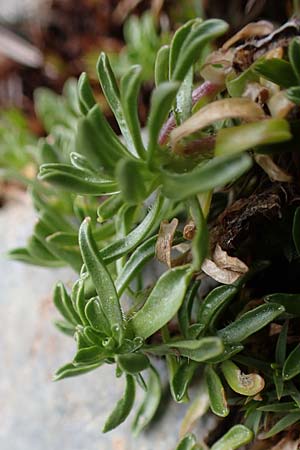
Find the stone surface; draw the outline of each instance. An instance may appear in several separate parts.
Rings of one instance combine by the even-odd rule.
[[[51,293],[54,285],[59,279],[70,284],[75,275],[67,269],[58,270],[38,268],[12,261],[8,261],[2,253],[16,246],[24,245],[34,223],[34,214],[27,195],[19,195],[0,210],[0,315],[2,322],[0,344],[0,359],[1,363],[0,382],[0,446],[1,450],[151,450],[172,450],[177,442],[178,432],[186,407],[167,400],[163,402],[163,408],[167,413],[160,416],[150,429],[134,439],[130,433],[130,426],[134,414],[117,429],[105,435],[101,434],[101,429],[107,416],[123,392],[123,379],[115,380],[113,366],[103,367],[86,375],[53,383],[50,377],[60,365],[70,361],[74,352],[74,341],[58,332],[51,322],[58,316],[52,304]],[[139,388],[136,407],[143,395]]]

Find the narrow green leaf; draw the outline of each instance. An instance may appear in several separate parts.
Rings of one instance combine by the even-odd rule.
[[[229,302],[234,298],[238,291],[236,287],[229,285],[224,285],[215,288],[207,295],[200,305],[198,313],[198,323],[202,324],[205,330],[211,323],[211,322],[215,320],[218,315]]]
[[[295,402],[288,402],[280,403],[276,402],[278,403],[274,403],[261,406],[257,408],[260,411],[266,412],[281,413],[285,413],[293,411],[297,408],[297,404],[296,406]]]
[[[171,79],[174,71],[181,52],[182,47],[186,39],[190,32],[193,25],[202,23],[202,19],[198,18],[199,19],[193,19],[187,22],[182,26],[175,32],[170,45],[169,64],[169,79]]]
[[[194,361],[186,360],[188,361],[183,361],[177,369],[171,381],[171,387],[173,396],[177,402],[181,402],[185,398],[187,398],[187,392],[189,385],[192,380],[195,371],[199,365]]]
[[[110,324],[112,326],[118,323],[121,324],[123,319],[118,297],[115,288],[114,284],[108,271],[103,262],[91,232],[90,223],[89,219],[86,219],[82,224],[79,230],[79,243],[85,265],[91,277],[100,300],[103,312]]]
[[[114,409],[106,421],[102,431],[105,433],[112,430],[125,421],[131,410],[134,402],[135,394],[135,384],[133,376],[130,375],[126,375],[126,386],[124,396],[119,400]]]
[[[206,162],[201,164],[191,171],[187,173],[175,173],[165,170],[162,171],[162,176],[163,194],[170,198],[176,198],[176,200],[182,200],[190,196],[211,190],[233,181],[239,177],[249,169],[251,168],[252,162],[251,158],[246,154],[242,154],[240,155],[235,155],[216,157]]]
[[[287,337],[288,331],[288,322],[287,320],[284,324],[280,333],[277,340],[275,352],[275,358],[276,362],[279,366],[283,366],[286,356]]]
[[[46,181],[68,191],[75,192],[79,194],[102,195],[113,194],[118,192],[117,184],[112,180],[102,179],[99,177],[90,173],[65,164],[45,164],[40,167],[40,171],[38,177],[41,181]]]
[[[135,149],[140,158],[145,158],[145,150],[142,139],[141,133],[141,129],[138,114],[138,96],[141,83],[142,79],[142,66],[135,65],[130,68],[124,75],[121,79],[120,86],[120,93],[122,106],[125,119],[127,125],[130,132]]]
[[[295,413],[290,413],[286,415],[275,424],[268,432],[259,437],[262,439],[267,439],[279,434],[282,431],[291,426],[299,421],[300,421],[300,412],[293,412]]]
[[[101,203],[97,210],[98,221],[101,223],[106,220],[110,219],[117,214],[123,203],[122,196],[120,195],[115,195],[108,197],[106,200]]]
[[[181,332],[185,338],[190,338],[190,319],[193,303],[198,291],[201,281],[199,280],[192,280],[185,297],[184,301],[178,312],[178,320]]]
[[[288,48],[289,60],[292,66],[295,75],[298,81],[297,85],[298,84],[300,83],[300,43],[298,38],[294,38],[290,43]]]
[[[54,293],[53,300],[54,304],[58,310],[66,320],[74,325],[81,324],[80,318],[75,310],[71,299],[67,293],[65,288],[62,283],[58,283],[55,288]]]
[[[178,310],[182,302],[189,282],[192,274],[190,267],[185,266],[171,269],[161,276],[142,308],[136,313],[130,321],[130,324],[136,336],[146,338],[153,334],[165,325],[170,320],[171,320]]]
[[[157,239],[157,235],[156,235],[149,238],[136,249],[132,254],[124,266],[121,272],[115,282],[117,292],[119,296],[123,293],[124,289],[128,286],[135,276],[148,261],[154,257],[155,253],[155,247]]]
[[[228,359],[230,359],[235,355],[240,352],[244,349],[244,345],[235,344],[233,345],[225,345],[224,347],[224,351],[219,355],[215,357],[211,358],[207,360],[208,363],[217,364],[222,362]]]
[[[218,335],[223,339],[225,343],[232,344],[241,342],[251,335],[263,328],[284,312],[284,307],[280,305],[270,303],[266,305],[261,305],[247,312],[241,316],[229,325],[222,329],[218,331]]]
[[[236,450],[252,441],[253,437],[253,432],[245,426],[241,425],[235,425],[220,439],[211,447],[211,450]]]
[[[112,110],[117,121],[128,148],[131,153],[135,154],[134,144],[132,138],[132,137],[127,125],[120,97],[120,93],[115,76],[113,72],[110,64],[109,59],[106,54],[102,52],[99,57],[97,64],[97,71],[100,83],[104,94]]]
[[[173,346],[179,349],[181,355],[191,359],[194,361],[201,362],[210,359],[219,355],[224,351],[224,347],[221,339],[214,337],[205,337],[198,340],[198,344],[193,348],[188,348],[188,344],[185,346],[183,342],[178,347],[177,343],[169,344],[169,346]]]
[[[36,265],[48,267],[59,267],[63,265],[65,264],[60,261],[52,262],[53,261],[40,260],[36,258],[32,255],[29,252],[27,248],[15,248],[7,253],[7,257],[14,260],[33,265]]]
[[[152,365],[150,368],[150,373],[147,382],[147,390],[144,399],[137,412],[132,425],[132,430],[134,435],[137,436],[149,423],[153,417],[159,405],[161,398],[162,392],[162,388],[160,378],[158,373]]]
[[[88,160],[85,156],[76,152],[71,152],[70,155],[70,160],[72,165],[77,168],[81,170],[91,172],[89,173],[94,174],[96,173],[95,169],[93,169]]]
[[[149,132],[149,140],[147,152],[147,157],[149,165],[153,165],[153,160],[158,147],[158,139],[160,131],[165,120],[170,110],[175,97],[180,85],[178,82],[166,82],[160,84],[153,92],[151,99],[151,103],[149,116],[147,125]]]
[[[87,302],[85,298],[84,285],[83,280],[79,279],[74,284],[72,290],[71,296],[72,302],[75,308],[77,313],[80,318],[83,325],[88,325],[90,321],[88,321],[85,313],[85,309]]]
[[[288,88],[297,85],[298,81],[293,69],[292,64],[282,59],[276,58],[270,59],[264,59],[256,63],[254,69],[255,72],[283,88]]]
[[[176,102],[174,111],[177,124],[181,124],[190,117],[192,109],[192,101],[193,79],[194,72],[192,66],[188,71],[180,87],[176,96]]]
[[[201,59],[202,54],[205,47],[209,42],[225,33],[228,29],[228,25],[224,21],[217,19],[210,19],[200,24],[195,22],[183,44],[178,55],[178,59],[176,62],[174,71],[172,75],[172,80],[177,80],[182,81],[190,68],[197,60]],[[172,51],[172,57],[174,54]]]
[[[262,120],[258,122],[250,123],[229,128],[223,128],[218,131],[216,140],[215,153],[218,156],[233,154],[252,148],[259,145],[283,142],[292,138],[289,125],[287,121],[283,119],[278,119],[270,119]]]
[[[227,403],[224,388],[221,382],[220,378],[214,369],[210,365],[206,369],[206,383],[209,395],[210,401],[210,405],[212,412],[218,416],[222,417],[226,417],[229,413],[229,409]]]
[[[109,324],[109,319],[105,316],[101,302],[98,297],[92,297],[86,304],[84,310],[84,315],[88,322],[94,330],[98,331],[107,335],[111,335],[112,333]],[[82,304],[84,299],[81,299]]]
[[[84,71],[79,78],[78,83],[78,91],[80,104],[83,114],[86,114],[96,103],[90,83],[87,75]]]
[[[191,213],[196,226],[196,232],[192,242],[193,268],[195,271],[200,270],[203,262],[207,255],[208,251],[208,245],[209,237],[207,224],[200,204],[199,203],[198,199],[194,197],[190,199]]]
[[[67,322],[63,320],[54,320],[54,322],[53,322],[56,328],[61,332],[68,336],[74,337],[75,335],[76,337],[76,329],[74,325],[69,322]]]
[[[29,252],[32,256],[38,260],[47,261],[54,264],[54,266],[56,265],[58,260],[52,252],[50,252],[44,244],[43,240],[38,239],[34,234],[33,234],[28,241],[27,246],[27,248]]]
[[[81,375],[88,372],[93,370],[99,367],[102,363],[98,363],[81,366],[76,366],[72,363],[68,363],[60,368],[55,374],[53,380],[53,381],[57,381],[66,378]]]
[[[100,362],[107,356],[103,355],[103,349],[100,347],[96,345],[89,347],[78,350],[74,358],[73,363],[76,365],[86,365],[95,364]]]
[[[159,50],[156,56],[154,74],[155,81],[155,85],[157,86],[164,82],[168,81],[169,67],[169,61],[170,47],[167,45],[163,45]]]
[[[268,295],[264,297],[264,301],[268,303],[268,304],[273,303],[281,305],[285,308],[285,312],[291,314],[298,316],[300,316],[300,294],[290,294],[280,293],[276,293],[274,294]]]
[[[153,229],[156,224],[158,225],[163,218],[165,211],[164,204],[164,200],[161,195],[157,195],[157,197],[151,209],[145,217],[143,221],[132,231],[125,236],[116,241],[104,248],[100,252],[101,257],[107,263],[111,262],[117,259],[131,251],[135,249],[140,242],[142,242]]]
[[[195,445],[197,445],[197,442],[195,436],[192,434],[188,434],[181,440],[176,448],[176,450],[193,450],[195,449]],[[197,447],[196,448],[197,450]]]
[[[284,364],[282,373],[285,380],[289,380],[291,379],[300,373],[300,344],[298,344],[288,356]]]

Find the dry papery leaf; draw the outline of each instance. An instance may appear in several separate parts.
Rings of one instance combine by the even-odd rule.
[[[193,220],[191,220],[184,226],[183,233],[183,237],[188,240],[192,240],[193,239],[196,232],[196,226]]]
[[[262,105],[263,104],[268,100],[269,96],[269,91],[267,87],[263,86],[259,83],[255,82],[251,82],[247,83],[246,88],[242,96],[250,99],[255,102],[257,102]]]
[[[201,267],[203,271],[209,276],[215,280],[224,284],[231,284],[238,280],[239,278],[249,270],[247,265],[238,258],[229,256],[225,250],[224,252],[218,243],[213,254],[212,260],[208,259],[205,259]]]
[[[185,262],[187,257],[187,252],[189,252],[190,248],[183,250],[183,254],[176,258],[172,258],[172,246],[174,237],[178,224],[178,219],[174,218],[170,223],[166,220],[161,222],[158,236],[155,249],[156,257],[160,262],[167,264],[168,268],[174,267]],[[176,246],[177,249],[180,246]]]
[[[269,109],[272,117],[280,118],[284,118],[296,107],[295,103],[291,102],[286,96],[286,95],[285,91],[279,91],[270,97],[269,101],[267,103]]]
[[[258,104],[247,98],[230,98],[226,99],[218,100],[202,108],[177,128],[172,131],[170,135],[170,141],[173,148],[178,141],[187,136],[206,127],[211,124],[217,121],[232,118],[240,118],[248,122],[256,121],[265,118],[265,114],[262,108]]]
[[[258,154],[254,154],[254,158],[256,162],[267,174],[271,180],[271,181],[286,182],[292,182],[293,178],[293,177],[285,172],[278,166],[277,166],[269,155]]]
[[[226,77],[231,70],[232,72],[232,65],[234,53],[231,49],[229,50],[219,49],[208,55],[203,66],[202,67],[200,73],[203,79],[219,85],[221,86],[225,86],[225,81]]]
[[[269,34],[275,29],[272,23],[268,21],[261,20],[261,21],[249,23],[228,40],[224,43],[222,48],[226,50],[233,46],[236,42],[254,37],[264,36]]]

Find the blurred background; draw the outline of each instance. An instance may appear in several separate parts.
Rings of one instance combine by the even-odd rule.
[[[170,41],[172,33],[183,23],[193,17],[216,17],[229,21],[231,34],[250,21],[264,18],[280,25],[290,16],[297,2],[289,0],[34,0],[0,0],[0,246],[2,253],[25,242],[30,233],[35,220],[33,208],[26,194],[27,182],[35,176],[38,159],[36,142],[63,121],[67,99],[72,98],[73,79],[77,79],[82,71],[88,72],[96,97],[114,128],[118,129],[110,114],[96,78],[95,66],[100,50],[109,53],[117,77],[121,76],[129,65],[139,63],[143,68],[143,87],[139,105],[141,121],[145,123],[153,80],[154,57],[160,46]],[[9,262],[1,255],[0,264],[0,311],[3,322],[0,344],[1,374],[0,383],[1,407],[0,450],[74,450],[78,449],[95,450],[171,449],[177,441],[177,434],[171,432],[184,414],[186,406],[164,402],[164,408],[168,413],[158,418],[150,430],[135,440],[131,437],[128,422],[106,436],[101,435],[101,427],[106,416],[123,391],[123,385],[111,385],[111,368],[107,367],[75,380],[54,384],[50,379],[55,370],[72,355],[73,342],[69,342],[54,329],[52,322],[56,315],[51,300],[52,287],[59,278],[68,283],[74,276],[68,269],[53,270],[22,265],[16,262]]]

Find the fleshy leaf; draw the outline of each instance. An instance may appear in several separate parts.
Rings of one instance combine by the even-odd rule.
[[[253,434],[252,431],[243,425],[235,425],[220,439],[211,447],[211,450],[236,450],[250,442],[253,438]]]
[[[106,318],[112,326],[118,323],[121,324],[123,320],[119,301],[114,284],[108,271],[101,257],[91,232],[90,222],[87,218],[82,224],[79,231],[79,243],[85,265],[92,279],[99,297],[103,312]]]
[[[175,173],[165,170],[162,171],[162,182],[163,186],[162,193],[170,198],[175,198],[178,200],[182,200],[190,196],[208,191],[233,181],[246,172],[252,166],[252,159],[246,154],[239,155],[235,155],[216,157],[198,166],[188,173]]]
[[[161,276],[142,308],[137,312],[129,322],[136,336],[146,338],[153,334],[165,325],[177,312],[182,302],[189,282],[192,274],[190,267],[184,266],[173,269],[171,269]]]
[[[132,430],[134,435],[137,436],[149,423],[153,417],[159,405],[161,398],[162,392],[162,388],[160,378],[158,373],[154,367],[151,367],[149,376],[147,382],[147,390],[144,399],[137,412],[132,425]]]
[[[218,331],[218,335],[223,339],[225,343],[232,344],[241,342],[251,335],[255,333],[259,330],[263,328],[280,315],[284,312],[284,307],[280,305],[269,303],[271,304],[263,305],[259,306],[247,312],[226,327]]]
[[[276,143],[285,141],[292,138],[288,122],[283,119],[268,119],[257,122],[230,128],[224,128],[218,131],[216,142],[215,153],[218,156],[240,152],[254,147],[259,145]]]
[[[135,382],[133,376],[129,375],[126,375],[126,386],[124,396],[119,400],[114,409],[106,421],[102,431],[105,433],[112,430],[125,421],[131,410],[134,402],[135,396]]]

